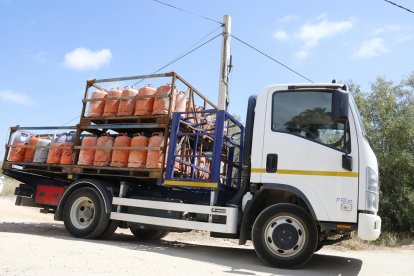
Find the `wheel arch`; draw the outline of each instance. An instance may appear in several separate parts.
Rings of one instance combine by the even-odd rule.
[[[107,188],[113,186],[109,183],[94,179],[81,179],[72,183],[66,188],[64,192],[57,208],[54,216],[54,220],[61,221],[63,220],[63,212],[65,204],[69,196],[75,191],[80,188],[86,187],[90,187],[96,189],[99,193],[104,201],[105,207],[105,213],[110,213],[112,209],[112,200],[113,196],[111,192]]]
[[[263,183],[262,188],[255,193],[252,199],[248,201],[246,205],[243,213],[241,222],[240,231],[239,244],[245,244],[249,236],[250,231],[255,219],[259,213],[267,207],[273,204],[280,203],[287,203],[283,200],[290,199],[292,195],[295,198],[299,200],[295,202],[287,202],[303,207],[312,217],[316,221],[318,221],[316,214],[310,202],[304,193],[295,187],[288,185],[284,184],[270,183]],[[268,198],[273,195],[277,196],[269,199]]]

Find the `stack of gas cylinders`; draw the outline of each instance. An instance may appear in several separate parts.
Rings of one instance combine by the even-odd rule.
[[[104,167],[102,166],[141,168],[161,168],[162,156],[162,148],[164,145],[164,136],[162,132],[153,132],[149,138],[143,133],[137,133],[130,137],[126,134],[121,133],[114,138],[108,134],[104,134],[99,137],[92,135],[82,135],[81,144],[82,148],[79,154],[78,165]],[[28,133],[18,132],[15,137],[9,154],[8,161],[13,162],[42,163],[68,165],[72,163],[73,150],[72,147],[75,142],[75,132],[56,134],[53,138],[49,137],[43,138],[39,136]]]
[[[118,134],[115,138],[108,134],[104,134],[99,137],[92,135],[84,135],[81,144],[82,148],[79,155],[78,165],[86,166],[107,167],[119,167],[157,169],[161,168],[162,164],[162,149],[165,143],[165,137],[162,132],[154,132],[149,135],[142,132],[137,133],[130,137],[125,133]],[[210,167],[210,159],[206,157],[196,158],[196,165],[208,171]],[[209,179],[209,173],[196,168],[193,175],[198,178],[205,179]],[[175,170],[184,170],[187,175],[191,175],[191,166],[181,165],[176,161]],[[189,164],[191,157],[185,157]]]
[[[73,132],[57,134],[53,136],[48,136],[34,135],[30,133],[20,132],[16,133],[10,152],[8,159],[8,161],[15,162],[37,163],[58,164],[67,165],[72,163],[73,153],[72,146],[75,144],[76,134],[73,130]]]
[[[162,148],[164,145],[164,136],[162,132],[153,132],[150,137],[145,136],[144,133],[137,133],[130,137],[126,134],[121,133],[116,136],[116,138],[112,137],[108,134],[104,134],[99,137],[92,135],[84,136],[81,143],[82,148],[79,155],[78,165],[90,166],[109,167],[152,168],[161,168],[162,158]]]
[[[130,87],[126,86],[122,91],[118,88],[112,88],[107,91],[97,90],[92,93],[91,101],[87,116],[90,117],[138,116],[145,115],[157,115],[168,114],[170,99],[169,95],[171,95],[171,107],[172,112],[176,111],[183,112],[186,110],[187,101],[183,92],[178,93],[178,90],[174,88],[169,84],[164,85],[154,89],[151,84],[149,84],[137,90],[132,86]]]
[[[132,86],[130,87],[126,86],[122,91],[118,88],[112,88],[106,91],[97,90],[92,93],[91,100],[88,111],[87,117],[113,117],[132,116],[155,115],[163,115],[168,114],[170,99],[169,95],[171,95],[171,112],[190,112],[185,116],[188,122],[198,126],[207,131],[215,127],[215,119],[212,115],[200,113],[196,113],[192,114],[191,112],[197,112],[204,111],[202,107],[191,105],[186,97],[184,92],[179,92],[169,84],[163,85],[156,89],[150,84],[147,85],[137,90]]]
[[[123,90],[117,88],[112,88],[108,90],[96,90],[92,94],[87,115],[89,117],[111,117],[157,115],[167,115],[171,106],[171,112],[190,112],[186,116],[188,122],[195,125],[202,121],[200,128],[206,130],[214,128],[215,120],[211,115],[200,113],[190,113],[204,110],[200,107],[191,105],[183,92],[179,92],[169,84],[163,85],[156,89],[150,84],[138,89],[126,86]],[[91,134],[80,134],[81,144],[77,164],[83,166],[157,169],[162,167],[163,149],[166,140],[163,132],[138,132],[132,135],[124,133],[114,134],[105,133],[98,137]],[[10,151],[8,161],[17,162],[69,165],[73,163],[73,151],[76,141],[76,132],[71,132],[52,135],[35,135],[23,132],[16,132]],[[198,169],[191,169],[191,166],[176,162],[174,167],[188,175],[193,175],[200,178],[209,179],[209,174]],[[196,162],[195,166],[209,170],[209,158],[203,157],[192,157]],[[186,163],[191,163],[191,157],[184,157]]]

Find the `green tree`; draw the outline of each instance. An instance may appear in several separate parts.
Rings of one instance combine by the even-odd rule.
[[[371,86],[371,91],[367,93],[362,92],[359,86],[353,83],[349,83],[350,90],[354,95],[357,104],[363,118],[365,127],[372,147],[378,159],[380,179],[380,204],[379,213],[383,220],[383,229],[387,231],[394,231],[403,232],[414,231],[414,73],[398,84],[379,76]]]

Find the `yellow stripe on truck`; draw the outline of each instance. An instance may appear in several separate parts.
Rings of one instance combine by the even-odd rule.
[[[324,176],[330,176],[351,177],[358,177],[358,173],[354,172],[348,172],[328,171],[321,171],[301,170],[292,170],[278,169],[276,173],[280,174],[297,175],[303,175]],[[267,173],[265,168],[252,168],[250,173]]]
[[[181,186],[194,187],[213,188],[217,188],[218,186],[218,184],[214,182],[201,182],[183,181],[175,181],[167,180],[162,184],[166,185],[175,186]]]

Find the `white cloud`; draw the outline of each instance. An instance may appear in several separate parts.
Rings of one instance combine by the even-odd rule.
[[[313,24],[306,23],[302,26],[297,34],[299,40],[302,40],[304,43],[304,48],[309,49],[317,46],[320,40],[331,37],[336,35],[347,31],[353,27],[353,23],[350,21],[330,21],[325,19],[317,23]]]
[[[279,20],[280,23],[288,23],[296,20],[300,18],[298,15],[293,15],[289,14],[285,16],[280,19]]]
[[[112,55],[110,49],[104,49],[95,51],[85,48],[77,48],[71,52],[65,54],[65,58],[64,65],[72,69],[78,70],[82,70],[98,69],[107,64],[111,61]]]
[[[11,103],[16,103],[21,105],[30,106],[34,104],[34,102],[26,95],[22,93],[13,91],[11,90],[0,90],[0,101]]]
[[[375,29],[371,34],[371,35],[376,36],[387,33],[392,32],[399,32],[405,29],[403,26],[396,24],[392,24],[394,25],[388,25]]]
[[[280,41],[285,41],[290,39],[290,36],[284,31],[276,31],[274,34],[274,38],[275,38]]]
[[[375,38],[364,41],[359,48],[359,49],[354,52],[353,55],[356,58],[370,58],[379,56],[388,53],[389,51],[386,46],[385,46],[382,38]]]
[[[301,60],[303,60],[307,58],[308,56],[308,51],[301,49],[303,50],[300,50],[294,53],[293,55],[296,59]]]
[[[410,35],[404,34],[402,34],[400,35],[395,38],[395,42],[400,43],[402,43],[412,40],[412,36]]]
[[[290,36],[285,30],[279,30],[274,33],[274,38],[279,41],[293,40],[303,43],[299,50],[294,53],[294,57],[301,60],[306,59],[309,55],[310,50],[318,46],[321,40],[327,39],[348,31],[352,28],[354,24],[352,20],[333,21],[327,20],[325,13],[315,18],[316,22],[310,23],[306,23],[299,27],[299,29]]]
[[[411,34],[412,32],[412,27],[407,25],[406,26],[398,24],[389,24],[391,25],[386,25],[376,29],[372,32],[369,34],[372,36],[378,37],[379,36],[383,36],[383,37],[387,36],[389,40],[391,40],[396,43],[403,43],[409,41],[413,38]]]

